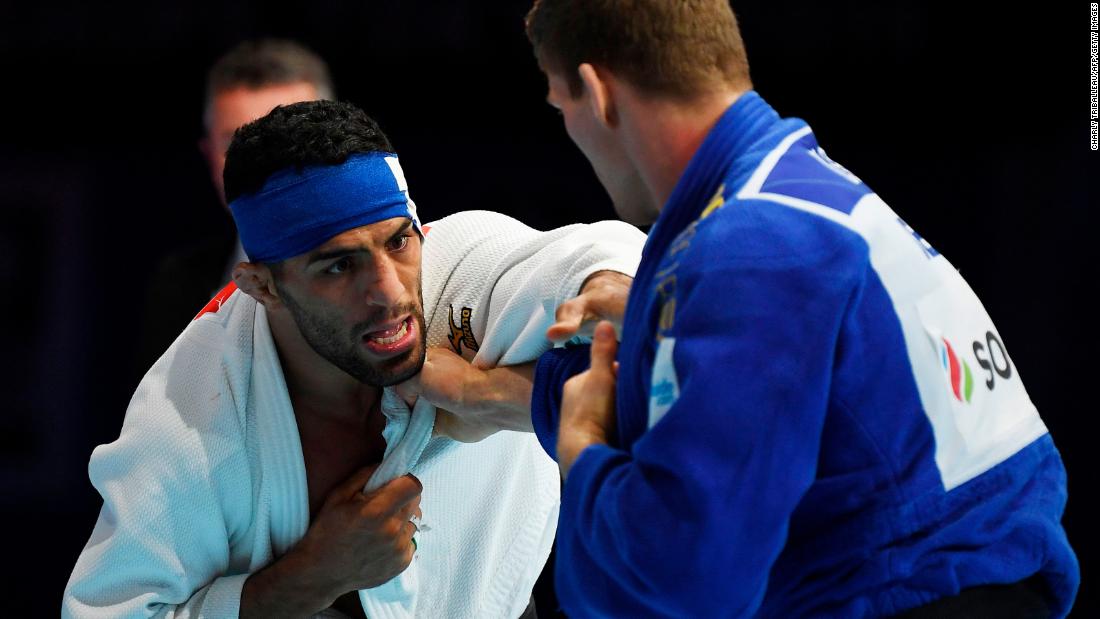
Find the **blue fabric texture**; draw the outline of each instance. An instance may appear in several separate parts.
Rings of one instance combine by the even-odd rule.
[[[782,118],[754,91],[732,104],[698,150],[652,228],[630,294],[619,353],[616,441],[583,450],[564,484],[557,539],[556,588],[569,617],[880,617],[896,614],[979,585],[1017,582],[1037,573],[1046,584],[1054,616],[1066,615],[1080,585],[1079,566],[1060,523],[1067,495],[1065,470],[1050,435],[1043,433],[966,483],[947,489],[936,461],[937,440],[910,361],[900,316],[871,257],[870,239],[841,221],[874,192],[823,156],[804,121]],[[534,393],[560,393],[569,353],[555,351],[541,358]],[[554,446],[559,400],[546,395],[532,399],[533,422],[544,445]],[[761,191],[738,195],[755,178]],[[904,242],[924,241],[905,232]]]
[[[299,170],[291,168],[272,175],[258,193],[242,196],[229,203],[246,254],[252,262],[278,262],[310,251],[344,231],[396,217],[406,217],[412,219],[417,230],[421,232],[414,204],[409,196],[396,154],[383,152],[351,154],[343,164],[327,166],[312,166]]]
[[[587,370],[590,365],[590,344],[583,344],[560,348],[554,348],[542,354],[537,362],[535,372],[535,383],[542,387],[533,391],[532,408],[532,421],[535,432],[543,448],[552,459],[557,460],[556,448],[560,421],[560,411],[564,382],[570,378]]]

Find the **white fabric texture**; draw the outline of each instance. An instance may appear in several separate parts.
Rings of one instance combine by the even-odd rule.
[[[237,617],[242,587],[247,576],[279,558],[305,534],[309,521],[305,468],[295,419],[264,309],[249,297],[237,291],[219,309],[194,321],[149,371],[131,400],[119,439],[94,450],[89,467],[91,481],[105,500],[100,516],[64,590],[63,617]],[[517,617],[525,609],[534,583],[549,553],[557,518],[559,477],[556,467],[532,435],[505,431],[473,445],[430,436],[434,412],[429,405],[413,414],[388,392],[384,397],[386,457],[372,485],[411,471],[424,483],[421,505],[429,530],[419,532],[416,558],[405,576],[360,594],[371,619],[410,617]],[[543,337],[557,305],[576,294],[587,275],[602,269],[634,274],[645,236],[625,223],[608,222],[537,232],[504,215],[478,211],[457,214],[429,225],[423,253],[423,287],[429,347],[453,345],[464,323],[478,350],[460,341],[461,354],[481,367],[532,360],[551,346]]]
[[[430,231],[432,243],[426,243],[424,257],[425,307],[435,308],[431,315],[425,310],[429,346],[447,346],[456,315],[461,326],[462,307],[470,307],[473,333],[484,333],[476,353],[466,346],[459,347],[476,366],[485,368],[531,361],[549,347],[544,335],[559,302],[575,295],[587,275],[599,270],[618,270],[633,273],[636,264],[621,264],[618,257],[590,250],[599,243],[604,252],[610,251],[619,232],[638,242],[645,238],[619,221],[571,226],[541,233],[509,218],[499,218],[492,227],[468,213],[443,219]],[[431,437],[435,410],[419,402],[411,417],[402,400],[387,390],[382,406],[388,422],[384,433],[387,443],[386,457],[365,487],[368,492],[412,470]],[[359,592],[368,618],[399,619],[415,615],[421,567],[417,562],[396,578],[379,587]],[[432,301],[427,282],[440,281],[440,299],[448,299],[448,315],[442,316],[442,301]],[[473,576],[490,566],[465,563],[456,567]],[[417,535],[418,542],[430,547],[439,534],[424,532]],[[527,607],[528,599],[517,599],[518,609],[503,616],[517,616]],[[445,269],[448,260],[459,256],[463,269]],[[631,243],[621,245],[622,255],[631,256]],[[477,215],[497,220],[497,214],[473,211]],[[484,529],[483,522],[473,521],[467,526]],[[524,545],[537,545],[539,540],[529,539]],[[530,574],[532,586],[540,571]],[[547,265],[557,265],[557,270],[545,270]],[[492,295],[476,294],[491,289]],[[483,543],[496,543],[492,536]]]

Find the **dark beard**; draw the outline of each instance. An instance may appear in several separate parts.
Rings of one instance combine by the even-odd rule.
[[[423,315],[423,305],[422,288],[418,288],[419,308],[410,304],[388,311],[380,311],[377,315],[353,327],[350,333],[343,332],[335,321],[326,320],[324,316],[315,315],[306,310],[284,290],[280,290],[280,295],[307,343],[317,354],[362,383],[377,387],[387,387],[403,382],[421,371],[426,355],[426,327]],[[361,344],[356,335],[362,333],[368,325],[391,316],[410,313],[419,331],[419,345],[398,356],[373,364],[360,356]]]

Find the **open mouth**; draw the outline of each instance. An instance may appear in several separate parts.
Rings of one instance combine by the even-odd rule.
[[[398,322],[378,330],[368,332],[364,334],[362,340],[365,347],[372,352],[382,355],[391,355],[403,352],[412,346],[415,341],[416,329],[416,323],[411,315]]]

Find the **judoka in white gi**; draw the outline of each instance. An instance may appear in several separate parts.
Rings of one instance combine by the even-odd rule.
[[[558,305],[605,278],[633,274],[645,237],[627,224],[608,222],[537,232],[503,215],[482,211],[461,213],[421,227],[393,148],[372,120],[349,104],[310,102],[283,107],[240,130],[228,152],[225,187],[250,262],[237,266],[232,283],[207,306],[148,372],[132,398],[119,439],[92,452],[89,477],[105,500],[100,516],[65,590],[63,617],[194,617],[362,615],[377,619],[408,617],[516,617],[523,614],[552,542],[558,510],[559,472],[532,434],[504,431],[476,444],[433,435],[435,410],[423,400],[412,409],[389,387],[418,373],[427,347],[447,346],[498,379],[463,386],[467,402],[490,407],[526,406],[530,396],[529,369],[496,367],[533,361],[551,345],[543,337]]]

